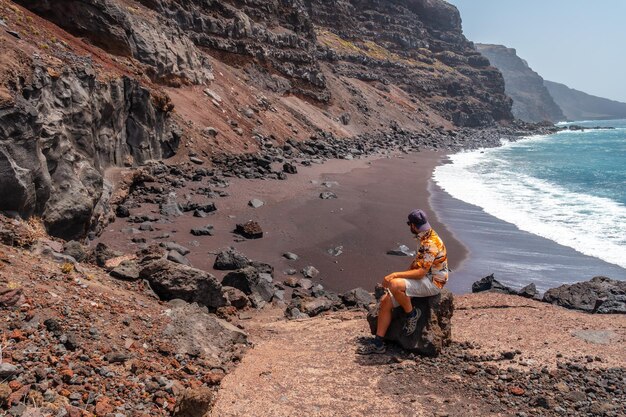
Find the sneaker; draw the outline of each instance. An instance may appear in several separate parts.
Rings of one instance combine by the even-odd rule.
[[[421,315],[421,311],[419,309],[415,309],[416,314],[415,315],[411,317],[407,317],[406,322],[403,327],[403,331],[406,336],[408,336],[414,333],[416,329],[417,325],[418,322]]]
[[[359,347],[356,352],[361,355],[382,354],[386,352],[386,346],[385,344],[377,345],[375,343],[371,342],[366,344]]]

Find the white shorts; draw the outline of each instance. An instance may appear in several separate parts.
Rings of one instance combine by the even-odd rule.
[[[412,297],[427,297],[436,295],[440,293],[441,289],[434,284],[428,277],[423,277],[425,278],[414,280],[416,279],[404,279],[405,283],[406,290],[405,291],[407,296]],[[400,305],[393,296],[390,291],[386,291],[391,297],[394,308]]]

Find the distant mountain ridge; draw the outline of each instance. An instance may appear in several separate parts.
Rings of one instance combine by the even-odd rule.
[[[475,44],[478,51],[489,60],[492,65],[499,69],[504,78],[506,94],[513,99],[512,113],[517,118],[529,122],[541,122],[546,121],[555,122],[564,120],[565,116],[545,86],[543,78],[529,67],[526,61],[517,56],[516,50],[502,45],[484,44]]]
[[[616,101],[591,95],[586,93],[555,82],[544,80],[544,84],[550,93],[554,100],[562,110],[567,120],[595,120],[618,119],[626,118],[626,103]]]

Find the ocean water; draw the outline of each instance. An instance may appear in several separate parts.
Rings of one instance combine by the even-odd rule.
[[[464,266],[465,270],[475,275],[493,273],[504,281],[519,285],[534,281],[543,291],[554,284],[584,280],[600,274],[626,280],[626,120],[575,122],[579,125],[615,127],[611,129],[560,132],[554,135],[530,137],[516,142],[504,143],[502,147],[458,153],[450,157],[450,162],[435,169],[433,178],[436,185],[431,201],[443,221],[451,224],[452,228],[470,248],[472,265]]]

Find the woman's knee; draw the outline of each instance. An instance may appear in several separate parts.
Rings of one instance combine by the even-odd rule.
[[[406,290],[406,285],[404,279],[392,279],[390,283],[389,288],[392,293],[403,292]]]

